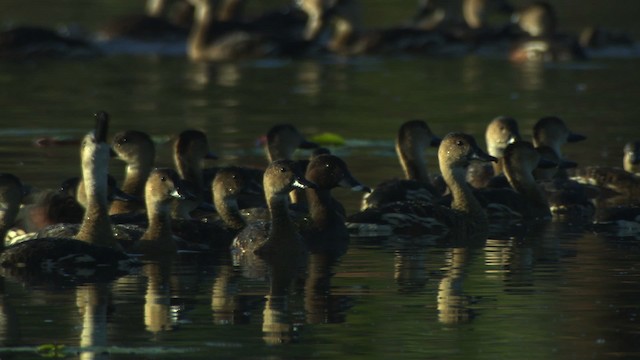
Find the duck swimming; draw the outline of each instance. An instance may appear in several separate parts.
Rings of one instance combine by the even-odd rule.
[[[344,161],[338,157],[330,154],[324,154],[313,157],[307,167],[305,178],[317,186],[305,189],[309,208],[310,221],[302,231],[308,249],[313,253],[321,250],[337,252],[341,254],[345,252],[349,237],[344,215],[336,205],[337,201],[331,196],[331,190],[337,187],[342,187],[361,192],[371,192],[369,188],[363,185],[353,177]]]
[[[385,181],[375,187],[371,193],[364,196],[361,206],[361,210],[373,207],[378,207],[391,202],[409,200],[418,200],[430,202],[441,194],[431,183],[432,179],[429,176],[424,155],[425,150],[429,147],[437,148],[440,144],[441,139],[435,135],[423,120],[410,120],[401,125],[396,138],[395,149],[404,172],[405,176],[404,180],[394,179]]]
[[[348,226],[353,235],[366,236],[373,236],[377,233],[384,235],[391,233],[429,237],[435,239],[448,238],[454,240],[463,240],[471,237],[476,238],[484,236],[488,229],[488,223],[487,216],[483,208],[473,194],[472,189],[466,181],[466,171],[470,163],[475,160],[484,161],[498,161],[495,157],[490,156],[480,149],[472,136],[462,133],[451,133],[444,137],[438,151],[438,157],[443,179],[449,188],[452,195],[451,207],[446,207],[430,203],[416,202],[394,202],[380,208],[371,208],[348,217]]]
[[[104,266],[117,271],[126,269],[136,263],[123,252],[113,235],[108,214],[107,191],[107,166],[110,155],[109,145],[105,142],[108,123],[108,115],[100,111],[96,116],[97,123],[95,132],[89,133],[83,140],[81,147],[81,160],[83,175],[87,193],[88,201],[83,221],[77,234],[72,238],[51,238],[47,237],[29,240],[7,247],[0,257],[0,264],[7,268],[23,268],[30,271],[41,271],[50,272],[89,267]]]
[[[231,246],[232,253],[238,258],[257,255],[262,258],[294,257],[302,253],[303,249],[300,235],[289,214],[288,203],[288,194],[295,188],[315,188],[316,185],[306,180],[295,162],[290,160],[276,160],[269,165],[265,171],[264,178],[264,189],[270,215],[270,222],[251,223],[237,235]]]
[[[524,38],[513,45],[510,54],[510,59],[517,62],[526,61],[569,61],[586,59],[586,53],[575,38],[557,33],[557,16],[551,4],[545,1],[535,1],[516,12],[513,19],[519,26],[522,31],[526,34]]]

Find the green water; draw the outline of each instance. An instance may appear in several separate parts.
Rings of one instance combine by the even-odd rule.
[[[205,358],[494,359],[640,358],[639,341],[640,251],[636,240],[599,235],[569,224],[551,223],[509,240],[489,240],[481,247],[398,246],[367,240],[353,240],[348,253],[332,268],[317,259],[286,299],[266,299],[268,283],[245,278],[225,260],[188,257],[169,269],[147,264],[140,272],[108,284],[61,288],[50,284],[29,285],[4,277],[0,301],[0,359],[42,358],[33,351],[41,344],[64,344],[68,358],[163,359]],[[93,126],[92,113],[102,108],[112,114],[111,133],[129,128],[147,131],[159,141],[158,165],[171,165],[169,138],[185,128],[199,128],[207,133],[212,149],[222,157],[213,164],[267,165],[256,140],[273,124],[291,122],[308,136],[326,132],[341,134],[347,145],[331,149],[345,159],[355,177],[369,185],[402,174],[393,151],[393,137],[400,123],[412,118],[423,118],[438,135],[461,130],[475,135],[481,144],[486,123],[495,116],[505,114],[518,118],[523,135],[529,139],[532,125],[543,115],[559,114],[574,131],[587,135],[588,141],[564,147],[565,156],[582,164],[620,165],[623,143],[639,138],[640,60],[632,57],[598,58],[583,63],[514,65],[503,60],[473,56],[458,58],[380,57],[245,61],[216,64],[193,63],[181,57],[119,56],[81,60],[40,60],[0,63],[0,168],[39,188],[50,188],[79,171],[77,146],[36,147],[33,140],[47,136],[80,137]],[[135,9],[129,2],[85,2],[67,0],[26,9],[23,2],[7,1],[3,19],[48,24],[75,22],[94,30],[100,9],[106,17]],[[570,29],[578,28],[585,16],[601,15],[603,24],[636,30],[631,14],[636,2],[614,1],[607,3],[564,1],[558,3]],[[395,7],[384,1],[372,1],[366,17],[380,25],[404,18],[415,3],[409,0]],[[334,193],[350,212],[356,211],[359,195],[338,189]],[[432,171],[438,172],[434,153],[426,155]],[[111,164],[113,175],[122,175],[122,163]],[[93,350],[78,356],[78,347]]]

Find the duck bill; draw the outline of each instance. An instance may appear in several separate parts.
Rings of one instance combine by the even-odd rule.
[[[443,140],[439,137],[434,136],[431,140],[430,142],[430,146],[435,148],[439,147],[442,141]]]
[[[317,143],[305,140],[304,140],[300,143],[299,148],[302,149],[314,149],[319,147],[319,145]]]
[[[567,138],[567,142],[573,143],[571,142],[577,142],[582,141],[586,139],[586,136],[580,134],[574,133],[570,133]]]
[[[498,159],[486,153],[482,150],[480,148],[476,148],[474,152],[470,155],[469,159],[471,160],[475,160],[485,162],[498,162]]]
[[[300,177],[298,177],[293,181],[292,186],[297,188],[306,189],[308,188],[315,189],[317,188],[317,185],[304,178]]]
[[[171,196],[177,199],[184,200],[195,200],[196,196],[189,191],[184,188],[177,186],[179,187],[175,187],[170,193],[170,197]]]
[[[370,193],[371,189],[368,187],[362,184],[354,178],[351,174],[348,174],[337,184],[341,187],[348,188],[352,190],[353,191]]]
[[[108,126],[109,119],[109,115],[104,111],[100,111],[95,114],[96,126],[94,135],[97,142],[106,142]]]

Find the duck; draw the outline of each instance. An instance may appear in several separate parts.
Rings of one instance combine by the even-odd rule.
[[[347,223],[352,236],[387,236],[391,234],[402,235],[415,235],[434,240],[447,239],[455,242],[483,238],[488,230],[488,220],[486,212],[474,195],[471,187],[466,181],[466,171],[471,161],[498,161],[495,157],[486,154],[477,144],[473,136],[464,133],[454,132],[448,134],[443,138],[438,150],[438,158],[442,176],[452,195],[451,207],[446,207],[438,204],[413,201],[394,202],[379,208],[371,208],[352,215],[347,218]]]
[[[216,21],[216,8],[213,0],[188,0],[195,8],[194,21],[187,42],[187,54],[190,59],[196,61],[225,61],[238,59],[255,58],[274,56],[297,57],[313,50],[320,31],[310,31],[303,40],[293,39],[260,31],[254,24],[247,26],[240,24],[229,26]],[[305,1],[301,2],[308,5],[300,8],[306,11],[323,5],[322,1]],[[317,16],[309,16],[310,19],[322,18]],[[322,14],[323,10],[315,10]]]
[[[134,130],[122,131],[114,135],[111,145],[113,151],[117,159],[123,160],[126,164],[125,176],[122,187],[122,191],[127,195],[143,199],[145,184],[149,175],[152,170],[156,155],[155,144],[149,135],[145,132]],[[145,208],[143,202],[134,202],[130,201],[114,200],[109,211],[110,215],[125,214],[143,211]]]
[[[88,57],[97,56],[101,54],[99,50],[89,42],[83,39],[64,35],[52,30],[46,28],[34,26],[19,26],[4,31],[0,31],[0,58],[11,59],[37,58],[58,57]]]
[[[178,201],[174,207],[174,218],[183,219],[191,219],[190,213],[194,210],[205,200],[212,197],[208,193],[210,184],[205,179],[203,172],[203,160],[208,159],[216,159],[219,157],[210,150],[206,134],[199,130],[189,129],[181,132],[174,143],[173,148],[173,156],[176,169],[182,180],[186,182],[190,192],[196,196],[195,200],[183,201],[185,200]]]
[[[583,60],[587,58],[586,53],[575,37],[565,35],[557,33],[557,17],[554,9],[550,3],[545,1],[535,1],[521,9],[514,14],[513,20],[520,28],[525,35],[513,45],[509,56],[511,60],[516,62],[533,61],[564,61]]]
[[[144,254],[175,254],[178,249],[176,238],[172,232],[171,207],[173,199],[185,199],[189,197],[194,197],[184,187],[181,179],[175,170],[168,168],[155,168],[149,175],[145,185],[145,198],[147,213],[148,224],[144,232],[129,250],[133,252],[140,252]]]
[[[371,193],[365,194],[361,204],[361,210],[382,206],[391,202],[409,200],[421,200],[429,202],[438,197],[441,193],[432,185],[424,155],[427,148],[432,147],[436,148],[440,145],[441,139],[433,133],[424,120],[409,120],[401,125],[398,131],[395,142],[395,149],[406,179],[395,179],[387,180],[377,185]]]
[[[486,208],[493,206],[506,206],[512,219],[521,220],[546,220],[551,218],[550,207],[546,195],[533,176],[534,169],[554,167],[558,165],[556,161],[544,158],[530,142],[521,140],[509,144],[504,149],[500,160],[505,177],[510,186],[507,192],[505,188],[487,188],[476,191],[476,195]],[[490,218],[495,218],[490,210],[487,210]]]
[[[503,157],[504,151],[508,145],[517,141],[521,140],[521,137],[517,121],[513,118],[508,116],[497,116],[488,123],[485,133],[485,138],[488,154],[499,159]],[[488,186],[494,177],[502,174],[502,166],[500,161],[489,165],[480,163],[475,163],[470,166],[467,173],[467,181],[475,188],[483,188]],[[501,182],[500,186],[505,186],[505,182]],[[496,186],[495,182],[492,186]]]
[[[637,204],[636,200],[640,194],[640,141],[631,141],[626,143],[623,149],[623,153],[622,168],[617,167],[597,166],[588,166],[580,169],[576,169],[571,175],[571,179],[584,184],[596,186],[609,191],[603,193],[606,195],[607,199],[598,199],[601,200],[606,200],[606,203],[612,202],[618,205],[630,205]]]
[[[305,178],[317,186],[305,189],[309,211],[309,221],[306,227],[301,231],[310,252],[315,253],[320,251],[324,253],[328,252],[342,254],[346,251],[349,235],[345,222],[344,213],[336,205],[337,201],[331,196],[331,190],[337,187],[343,187],[358,192],[370,192],[371,190],[355,179],[342,159],[334,155],[328,154],[320,154],[311,159],[306,169]]]
[[[96,114],[96,129],[85,136],[81,146],[81,159],[82,171],[88,197],[88,201],[83,221],[77,234],[72,238],[57,238],[47,237],[28,240],[6,247],[0,256],[0,263],[4,268],[20,269],[37,272],[42,271],[51,273],[72,271],[81,268],[94,268],[99,267],[104,271],[108,269],[117,272],[128,272],[137,262],[124,252],[113,235],[108,214],[107,189],[107,171],[110,154],[110,148],[106,141],[107,130],[109,118],[107,113],[101,111]]]
[[[288,203],[288,194],[295,188],[316,188],[317,186],[306,179],[295,162],[291,160],[275,160],[265,169],[263,185],[270,216],[270,221],[264,222],[251,222],[234,238],[230,249],[235,262],[243,263],[249,266],[260,266],[254,263],[262,259],[267,262],[275,261],[279,258],[287,258],[302,257],[305,251],[299,231],[289,214]]]
[[[541,118],[534,124],[533,131],[533,143],[536,148],[542,148],[546,146],[550,148],[556,155],[548,154],[547,158],[557,157],[560,161],[563,159],[561,147],[568,143],[580,142],[585,140],[586,136],[572,131],[560,117],[556,116],[546,116]],[[566,178],[566,173],[563,171],[559,171],[554,177]],[[539,180],[544,180],[540,178],[536,178]]]
[[[391,54],[414,53],[437,53],[442,51],[441,47],[445,44],[444,39],[439,32],[406,26],[378,29],[364,30],[360,20],[360,4],[355,0],[338,0],[327,13],[332,23],[332,34],[325,46],[329,52],[344,56],[353,56],[367,54]]]

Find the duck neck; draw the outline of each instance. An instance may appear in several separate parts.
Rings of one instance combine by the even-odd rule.
[[[236,196],[222,195],[220,196],[214,196],[214,203],[216,210],[226,226],[236,230],[239,230],[245,227],[246,224],[240,213]]]
[[[516,169],[505,161],[504,168],[506,177],[513,189],[523,195],[532,210],[532,215],[535,217],[547,217],[551,216],[548,202],[542,190],[537,184],[531,171],[527,171],[524,169]]]
[[[152,201],[151,196],[147,196],[147,205],[148,227],[140,240],[149,241],[155,241],[159,243],[173,243],[173,239],[171,225],[171,201],[162,202]]]
[[[418,146],[403,146],[397,143],[396,146],[396,151],[405,174],[405,178],[409,180],[414,180],[425,183],[429,183],[430,182],[425,159],[424,161],[423,153],[424,149]]]
[[[328,48],[333,51],[340,52],[346,52],[356,33],[356,29],[352,22],[346,19],[341,17],[337,17],[335,21],[334,28],[334,32],[331,40],[328,45]]]
[[[122,191],[127,194],[132,196],[142,198],[144,194],[144,189],[146,181],[151,171],[151,165],[139,164],[131,164],[126,167],[125,177],[122,188]],[[118,214],[136,211],[142,209],[142,205],[134,201],[130,201],[114,200],[110,209],[110,214]]]
[[[269,238],[273,241],[285,240],[295,235],[295,227],[289,215],[288,202],[288,194],[277,194],[269,197],[268,200],[268,206],[271,217],[271,225]]]
[[[498,161],[493,163],[492,164],[494,175],[495,176],[499,175],[503,173],[504,161],[502,157],[494,155],[491,155],[498,158]]]
[[[472,219],[477,223],[487,223],[487,217],[481,205],[475,197],[471,188],[466,181],[466,169],[461,167],[449,168],[441,164],[442,172],[443,177],[451,192],[453,200],[452,199],[451,208],[460,212]]]
[[[207,39],[207,35],[211,26],[213,19],[213,9],[210,0],[202,0],[197,2],[195,9],[193,26],[188,41],[188,54],[193,59],[198,59],[202,58]]]
[[[332,208],[333,199],[329,189],[314,189],[308,188],[306,190],[306,194],[309,205],[309,210],[311,218],[315,227],[322,228],[331,227],[344,222]]]
[[[192,189],[196,196],[202,194],[204,187],[204,182],[203,178],[202,165],[199,160],[192,159],[188,159],[181,156],[177,156],[175,160],[177,168],[178,173],[182,179],[188,181],[193,184],[194,188]]]
[[[112,234],[111,224],[108,213],[107,188],[107,168],[106,164],[96,164],[96,159],[93,158],[88,161],[83,161],[83,178],[87,199],[87,205],[85,210],[84,217],[79,230],[75,238],[96,245],[113,247],[118,248],[119,246]]]

